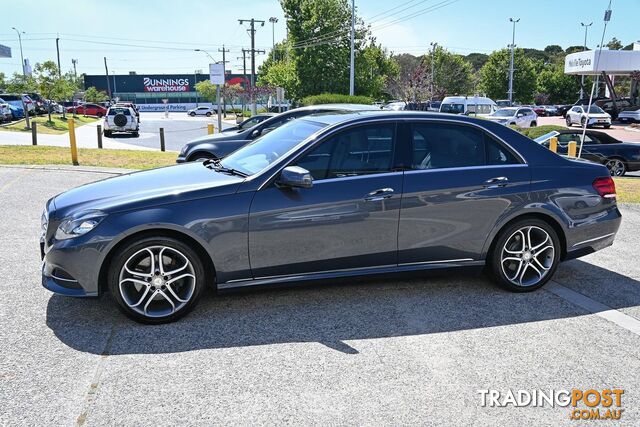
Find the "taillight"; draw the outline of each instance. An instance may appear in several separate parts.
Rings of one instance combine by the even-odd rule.
[[[593,183],[593,187],[598,193],[601,197],[606,198],[615,198],[616,194],[615,183],[613,179],[609,176],[610,177],[600,177],[595,179]]]

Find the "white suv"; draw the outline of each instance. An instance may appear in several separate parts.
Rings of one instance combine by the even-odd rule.
[[[513,125],[522,128],[533,127],[537,126],[537,115],[531,108],[525,107],[506,107],[498,110],[485,117],[486,119],[494,121],[504,125]]]
[[[214,114],[214,110],[213,107],[203,106],[201,106],[187,111],[187,114],[192,117],[193,117],[197,115],[203,115],[209,117],[213,114]]]
[[[589,113],[586,112],[588,106],[573,106],[566,114],[566,123],[569,128],[574,124],[578,124],[583,127],[588,115],[588,120],[587,127],[590,127],[598,125],[607,128],[611,128],[611,116],[599,107],[595,105],[591,105]]]
[[[104,118],[104,128],[103,133],[105,137],[110,137],[115,132],[129,133],[135,137],[139,137],[139,123],[137,119],[135,111],[130,107],[112,106],[108,110]]]

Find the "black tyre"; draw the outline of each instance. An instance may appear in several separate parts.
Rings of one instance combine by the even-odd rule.
[[[113,119],[114,124],[119,127],[123,127],[126,126],[128,121],[127,116],[121,113],[119,113],[115,115]]]
[[[530,127],[535,127],[537,126],[537,122],[536,121],[532,121],[530,124]]]
[[[106,130],[104,130],[103,133],[104,136],[107,137],[111,137],[112,135],[112,131]]]
[[[500,232],[496,239],[488,260],[493,278],[501,285],[512,292],[527,292],[535,290],[543,286],[553,275],[559,262],[561,254],[561,248],[558,236],[554,229],[546,222],[536,219],[523,219],[508,226]]]
[[[208,117],[209,117],[213,114],[211,112],[207,112],[206,115]]]
[[[570,116],[568,115],[566,115],[566,123],[567,127],[571,127],[572,126],[572,122]]]
[[[192,117],[195,117],[196,113],[195,115],[195,112],[192,112],[188,114]]]
[[[148,237],[128,244],[116,253],[110,266],[108,274],[108,283],[111,294],[122,312],[135,321],[150,324],[158,324],[172,322],[186,315],[197,303],[205,286],[206,274],[201,260],[193,249],[181,241],[170,237]]]
[[[132,133],[132,136],[136,138],[139,137],[139,133],[140,132],[136,131]]]
[[[610,125],[604,125],[605,130],[606,129],[608,129],[612,126]]]

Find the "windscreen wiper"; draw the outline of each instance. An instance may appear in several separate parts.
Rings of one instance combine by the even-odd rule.
[[[203,162],[204,165],[218,172],[225,173],[242,177],[246,177],[249,175],[245,173],[232,168],[228,168],[222,165],[219,159],[208,159]]]

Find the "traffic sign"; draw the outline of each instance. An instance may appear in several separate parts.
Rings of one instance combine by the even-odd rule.
[[[224,64],[214,63],[216,64],[209,64],[210,78],[211,83],[218,85],[225,85],[225,75]]]

